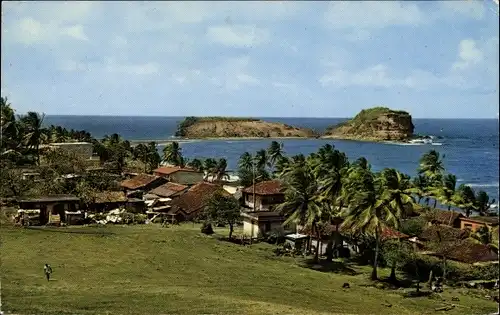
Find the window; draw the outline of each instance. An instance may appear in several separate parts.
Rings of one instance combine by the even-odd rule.
[[[464,228],[467,229],[468,229],[472,230],[472,226],[473,228],[472,224],[464,224]]]

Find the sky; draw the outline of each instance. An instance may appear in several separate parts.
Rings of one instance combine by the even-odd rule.
[[[414,118],[499,118],[499,22],[498,7],[493,0],[465,1],[309,2],[304,1],[216,2],[194,1],[186,2],[2,2],[1,92],[19,113],[34,110],[48,114],[91,115],[196,116],[211,115],[272,117],[352,117],[361,109],[381,105],[410,112]]]

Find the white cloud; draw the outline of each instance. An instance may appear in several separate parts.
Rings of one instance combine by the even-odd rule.
[[[61,34],[66,35],[78,40],[82,40],[87,41],[88,39],[83,30],[83,26],[81,25],[74,25],[74,26],[62,28],[61,30]]]
[[[352,42],[365,41],[372,38],[370,37],[372,37],[370,32],[366,30],[360,29],[358,29],[346,35],[345,37],[347,40]]]
[[[296,85],[291,83],[287,83],[276,81],[277,82],[272,82],[272,86],[277,87],[275,88],[291,89],[296,88]]]
[[[329,27],[336,29],[361,29],[382,28],[393,25],[417,25],[424,22],[424,18],[423,14],[416,3],[401,2],[393,1],[335,1],[330,3],[328,9],[324,14],[324,20]]]
[[[245,83],[252,85],[257,85],[261,82],[258,79],[250,75],[243,73],[241,73],[236,75],[236,79],[240,82]]]
[[[112,39],[111,44],[111,45],[117,48],[120,48],[126,46],[128,43],[127,39],[125,37],[121,36],[116,36]]]
[[[233,26],[222,26],[212,27],[208,28],[207,33],[207,38],[211,41],[219,43],[227,46],[242,47],[252,47],[267,42],[269,38],[269,33],[267,30],[258,28],[254,26],[246,25],[237,25]]]
[[[474,1],[439,1],[438,3],[442,6],[444,10],[449,12],[453,12],[473,18],[478,20],[483,18],[485,11],[485,1],[472,0]]]
[[[51,42],[62,36],[69,37],[76,40],[86,41],[88,38],[85,33],[82,25],[78,24],[67,26],[63,26],[56,24],[53,22],[44,23],[30,17],[24,17],[17,24],[12,27],[5,30],[7,36],[16,41],[27,45],[31,45],[35,43],[44,42]]]
[[[112,58],[108,58],[105,62],[97,63],[84,63],[71,60],[63,62],[58,69],[62,71],[73,72],[104,72],[121,74],[134,75],[149,75],[159,73],[160,68],[158,64],[153,62],[133,64],[134,63],[120,63],[116,61]]]
[[[323,76],[319,79],[319,83],[323,86],[331,86],[337,88],[341,88],[353,86],[364,87],[381,87],[385,88],[398,87],[403,87],[415,89],[426,89],[432,87],[444,86],[453,87],[465,87],[466,83],[462,77],[453,75],[438,76],[428,71],[417,69],[410,72],[407,76],[399,77],[391,75],[389,68],[383,64],[379,64],[368,68],[353,72],[341,69],[337,69]]]
[[[460,42],[459,46],[458,59],[452,66],[453,69],[458,70],[463,70],[468,68],[476,64],[477,64],[483,60],[483,55],[482,51],[478,49],[475,41],[471,39],[465,39]]]

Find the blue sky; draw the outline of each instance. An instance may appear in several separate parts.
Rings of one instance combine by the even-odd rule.
[[[280,2],[276,1],[242,2],[2,2],[2,96],[7,96],[19,113],[34,110],[51,114],[148,115],[168,116],[205,115],[298,117],[351,117],[364,108],[380,105],[407,110],[416,118],[498,118],[499,50],[498,6],[491,0],[480,1],[406,2]]]

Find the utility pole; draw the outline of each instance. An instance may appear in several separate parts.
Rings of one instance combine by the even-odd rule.
[[[255,161],[252,157],[252,171],[253,189],[253,212],[255,212],[255,206],[256,202],[255,197],[256,199],[255,186]]]

